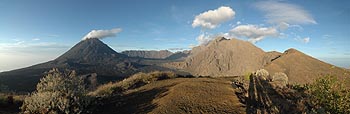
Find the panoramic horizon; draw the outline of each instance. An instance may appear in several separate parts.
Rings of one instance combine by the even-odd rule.
[[[173,1],[159,0],[30,0],[23,1],[14,0],[1,0],[0,5],[0,71],[0,114],[140,114],[286,114],[306,114],[310,113],[345,114],[350,114],[350,22],[350,1],[312,0],[180,0]]]
[[[76,44],[82,40],[92,38],[98,38],[117,52],[121,52],[127,50],[168,50],[174,52],[178,51],[189,50],[195,46],[204,45],[219,36],[227,38],[237,38],[241,40],[248,41],[267,52],[272,51],[283,52],[290,48],[294,48],[306,54],[333,65],[349,69],[350,67],[350,40],[348,39],[350,27],[348,20],[350,20],[348,1],[335,2],[330,0],[314,1],[304,1],[300,0],[294,1],[224,1],[174,1],[170,2],[158,0],[146,1],[65,1],[53,1],[36,0],[32,1],[0,1],[1,14],[0,25],[0,72],[22,68],[52,60],[63,54]]]

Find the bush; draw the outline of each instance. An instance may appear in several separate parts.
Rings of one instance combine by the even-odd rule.
[[[285,73],[281,72],[276,72],[278,73],[274,73],[274,75],[270,76],[269,75],[270,79],[271,82],[270,83],[276,87],[278,87],[283,88],[287,86],[288,82],[288,77]]]
[[[350,92],[349,90],[345,88],[344,83],[340,82],[336,77],[332,76],[326,76],[324,77],[316,80],[316,82],[310,85],[310,89],[309,89],[311,101],[311,103],[316,110],[323,109],[327,112],[329,113],[344,114],[349,114],[350,112]]]
[[[44,113],[75,114],[86,113],[86,107],[89,103],[89,100],[85,94],[86,93],[84,83],[82,78],[77,76],[76,75],[75,71],[67,71],[63,73],[59,72],[58,69],[54,69],[49,71],[49,72],[44,78],[40,79],[40,81],[37,85],[37,90],[30,95],[29,97],[25,98],[24,102],[21,108],[24,113]]]
[[[261,69],[257,70],[254,74],[254,75],[263,80],[267,80],[269,75],[269,72],[266,70],[264,69]]]
[[[96,91],[90,93],[90,95],[97,96],[108,96],[114,94],[120,94],[124,91],[129,89],[133,89],[150,83],[159,80],[161,80],[175,78],[178,76],[173,72],[166,72],[154,71],[156,72],[146,73],[138,73],[131,76],[119,82],[115,83],[111,83],[105,84],[99,87],[98,87]]]
[[[287,84],[288,82],[288,77],[285,73],[281,72],[277,72],[276,74],[275,72],[273,76],[272,74],[272,78],[271,81],[279,81],[283,82]]]

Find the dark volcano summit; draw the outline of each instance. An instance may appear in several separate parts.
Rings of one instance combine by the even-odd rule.
[[[124,58],[126,57],[122,54],[120,54],[115,51],[98,39],[96,38],[90,38],[92,39],[87,39],[83,40],[74,46],[68,51],[62,55],[58,57],[55,61],[61,61],[59,62],[68,61],[73,61],[87,63],[91,62],[104,61],[113,58]]]

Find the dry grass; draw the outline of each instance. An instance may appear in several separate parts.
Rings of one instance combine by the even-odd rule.
[[[238,113],[245,113],[245,109],[237,97],[234,93],[234,90],[231,86],[231,82],[225,79],[211,78],[177,78],[175,79],[165,80],[154,82],[138,88],[129,90],[124,92],[122,96],[118,98],[112,97],[114,98],[107,99],[109,103],[98,108],[98,112],[101,114],[118,113],[148,113],[163,114],[168,113],[172,114],[193,113],[218,113],[222,114],[227,113],[231,114]]]
[[[0,93],[0,114],[16,114],[20,112],[19,108],[22,104],[26,95],[18,95],[6,93]]]
[[[108,83],[101,86],[97,88],[98,89],[94,91],[89,93],[89,95],[96,96],[109,96],[115,94],[119,94],[124,91],[130,89],[136,88],[150,83],[159,80],[161,80],[175,78],[178,76],[173,72],[166,72],[154,71],[156,72],[146,73],[138,73],[131,76],[119,82],[113,83]]]
[[[12,96],[13,100],[14,103],[23,102],[23,101],[26,96],[27,95],[17,95],[4,93],[0,93],[0,105],[6,105],[8,103],[9,99],[10,96],[11,98]]]

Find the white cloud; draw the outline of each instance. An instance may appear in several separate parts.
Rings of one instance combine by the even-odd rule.
[[[281,22],[278,26],[279,29],[281,30],[285,30],[289,27],[291,26],[287,23],[283,22]]]
[[[238,21],[237,20],[236,25],[240,25],[241,23],[242,22]]]
[[[304,43],[308,43],[310,40],[310,38],[308,37],[304,38],[303,41]]]
[[[300,36],[295,36],[297,37],[293,39],[295,40],[303,43],[305,43],[305,44],[310,42],[310,37],[301,38]]]
[[[267,18],[267,22],[278,25],[282,23],[293,24],[317,24],[317,23],[311,15],[305,10],[301,7],[297,5],[287,3],[283,2],[271,1],[260,1],[262,2],[257,2],[255,5],[258,9],[266,13],[265,16]]]
[[[82,40],[90,39],[91,38],[95,38],[102,39],[108,37],[115,37],[117,33],[121,32],[123,30],[120,28],[113,28],[115,29],[107,30],[93,30],[90,32],[85,36],[84,36]]]
[[[31,40],[36,41],[41,40],[38,38],[34,38]]]
[[[215,34],[204,33],[200,34],[197,38],[197,42],[198,40],[199,45],[204,45],[208,44],[208,43],[216,38],[220,37],[224,37],[228,39],[232,38],[233,36],[230,35],[230,33],[221,33]]]
[[[190,44],[189,47],[191,49],[197,46],[194,44]]]
[[[260,27],[256,25],[240,25],[230,30],[230,33],[234,35],[235,36],[248,38],[248,42],[249,41],[253,43],[257,43],[256,42],[261,40],[265,38],[265,37],[272,36],[279,36],[279,35],[278,31],[274,28],[270,27],[271,28],[264,27]]]
[[[211,10],[207,11],[196,16],[192,23],[192,27],[200,27],[204,29],[213,29],[220,25],[222,23],[234,18],[235,14],[235,11],[229,7],[223,6],[222,6],[217,9],[213,10]]]
[[[210,42],[210,41],[214,38],[209,35],[207,34],[209,33],[204,33],[200,34],[197,38],[197,40],[200,45],[204,44],[204,45]]]

